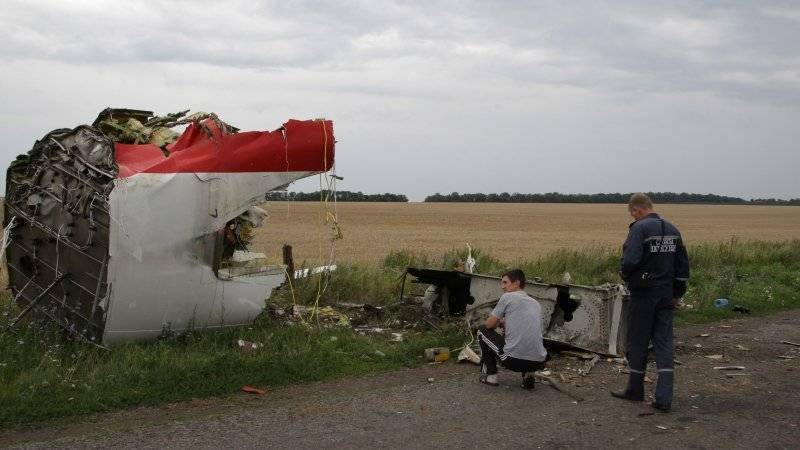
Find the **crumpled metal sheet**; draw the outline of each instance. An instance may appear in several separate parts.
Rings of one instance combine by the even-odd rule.
[[[136,145],[116,143],[116,161],[119,165],[120,179],[140,173],[250,173],[325,172],[333,166],[334,148],[333,123],[328,120],[311,120],[307,121],[289,120],[277,131],[253,131],[233,133],[219,120],[207,119],[191,123],[176,142],[166,146],[167,154],[160,148],[151,144]]]
[[[61,129],[53,131],[38,141],[27,155],[22,155],[8,168],[4,227],[14,218],[11,242],[6,255],[11,290],[21,306],[27,307],[34,301],[33,311],[49,319],[71,334],[99,342],[104,330],[103,311],[97,307],[106,294],[109,230],[109,194],[118,171],[114,160],[114,146],[112,141],[92,127],[80,126],[73,130]]]

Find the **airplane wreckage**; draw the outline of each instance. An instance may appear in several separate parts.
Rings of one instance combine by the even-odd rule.
[[[259,226],[266,213],[255,206],[264,202],[265,194],[299,179],[327,171],[333,166],[335,142],[331,120],[288,121],[276,131],[240,131],[211,114],[186,115],[188,111],[159,117],[148,111],[106,108],[90,126],[54,130],[35,143],[29,154],[19,156],[8,168],[4,219],[6,255],[11,290],[21,310],[11,326],[28,313],[57,325],[68,334],[100,346],[157,337],[167,330],[178,332],[190,327],[211,328],[249,324],[264,310],[264,298],[285,281],[285,266],[253,264],[255,258],[236,246],[230,236],[243,226]],[[172,128],[187,125],[181,135]]]
[[[565,283],[555,284],[544,283],[538,280],[527,280],[524,290],[539,302],[542,308],[542,323],[543,337],[548,341],[605,355],[619,356],[624,354],[627,323],[625,312],[629,295],[624,286],[617,284],[608,284],[597,286],[587,286]],[[425,308],[442,315],[463,316],[474,329],[483,324],[503,293],[498,277],[456,270],[451,271],[408,267],[403,279],[400,296],[403,297],[408,274],[412,276],[414,282],[429,284],[422,301]]]
[[[8,168],[3,226],[10,289],[21,311],[11,322],[12,326],[28,315],[58,325],[66,334],[100,346],[147,339],[192,328],[209,329],[250,324],[262,312],[272,291],[286,282],[287,267],[270,264],[236,243],[241,229],[261,226],[266,213],[258,207],[269,193],[302,178],[329,171],[334,164],[335,142],[331,120],[288,121],[276,131],[240,131],[211,114],[182,112],[159,117],[148,111],[109,108],[101,112],[91,126],[54,130],[36,142],[28,154],[19,156]],[[626,290],[620,285],[586,286],[547,283],[529,282],[524,289],[542,304],[545,339],[603,354],[618,355],[624,352]],[[502,294],[497,277],[456,271],[408,268],[416,282],[430,284],[422,303],[426,311],[442,316],[464,316],[474,328],[484,321]],[[186,125],[180,134],[172,128]],[[403,300],[405,276],[400,294]]]

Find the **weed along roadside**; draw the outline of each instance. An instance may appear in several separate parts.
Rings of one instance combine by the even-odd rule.
[[[461,321],[444,321],[433,326],[409,326],[400,339],[390,333],[358,332],[356,320],[346,326],[326,326],[308,313],[290,324],[268,313],[249,326],[215,332],[191,329],[185,333],[149,343],[127,343],[107,351],[76,342],[65,342],[53,336],[51,330],[30,322],[18,326],[15,333],[3,333],[0,339],[0,425],[4,427],[138,405],[152,405],[195,398],[233,394],[246,385],[267,390],[291,384],[367,374],[424,364],[424,349],[445,346],[452,350],[462,346],[467,338]],[[800,240],[779,242],[730,242],[690,246],[693,274],[682,308],[677,315],[678,323],[695,323],[737,317],[744,313],[714,306],[714,299],[725,298],[757,315],[800,306]],[[417,319],[397,305],[399,281],[405,267],[419,265],[450,269],[456,261],[466,259],[466,253],[454,250],[440,257],[400,250],[387,255],[383,265],[340,264],[330,277],[318,305],[343,311],[342,303],[371,305],[383,311],[377,321],[386,329],[401,329]],[[533,276],[558,281],[568,270],[574,283],[592,285],[616,280],[617,251],[594,247],[585,251],[560,251],[536,260],[512,262]],[[313,308],[319,280],[309,278],[295,281],[293,293],[284,288],[271,296],[269,303],[287,314],[294,304]],[[480,273],[497,274],[509,264],[478,250],[472,250]],[[2,328],[16,315],[7,294],[3,301]],[[238,340],[259,344],[250,351],[243,351]],[[411,286],[421,296],[424,285]],[[582,368],[589,363],[578,357]]]
[[[362,336],[346,327],[319,328],[309,325],[279,326],[264,321],[242,329],[217,332],[189,332],[176,338],[143,344],[128,344],[106,351],[74,343],[62,345],[41,338],[32,330],[19,336],[3,336],[0,402],[0,422],[3,426],[137,405],[152,405],[195,398],[232,394],[247,385],[268,389],[293,383],[302,383],[338,377],[369,374],[423,363],[420,356],[425,348],[441,344],[454,346],[463,339],[460,329],[448,327],[432,332],[407,335],[401,343],[377,335]],[[238,344],[238,339],[261,344],[253,351],[243,353]]]

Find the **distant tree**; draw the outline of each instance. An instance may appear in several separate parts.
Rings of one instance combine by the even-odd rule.
[[[307,193],[299,192],[270,192],[265,196],[265,200],[270,201],[318,201],[326,199],[331,200],[335,197],[336,201],[351,202],[408,202],[407,196],[402,194],[383,193],[375,194],[364,194],[363,192],[339,191],[333,192],[326,190]]]
[[[563,194],[555,192],[524,194],[516,192],[511,195],[507,192],[499,193],[463,193],[453,192],[446,195],[436,194],[426,197],[424,202],[457,202],[520,203],[626,203],[632,193]],[[711,193],[707,194],[663,192],[648,192],[648,194],[655,203],[689,203],[712,204],[752,204],[775,205],[800,205],[800,199],[796,198],[786,200],[773,198],[745,200],[739,197],[724,196]]]

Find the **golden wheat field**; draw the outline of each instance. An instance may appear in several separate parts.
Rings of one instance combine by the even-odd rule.
[[[630,219],[625,205],[591,204],[412,203],[337,203],[336,209],[344,238],[336,242],[336,262],[380,262],[391,249],[412,249],[437,257],[454,247],[463,248],[467,242],[507,262],[534,258],[561,248],[576,249],[591,246],[619,247],[626,236]],[[680,228],[686,242],[717,241],[735,238],[742,240],[773,240],[800,239],[800,206],[700,205],[657,205],[657,211]],[[275,202],[263,206],[270,214],[267,224],[258,231],[251,250],[265,252],[272,259],[280,261],[283,242],[293,245],[295,261],[314,263],[325,260],[330,250],[330,230],[322,225],[326,208],[318,202]]]

